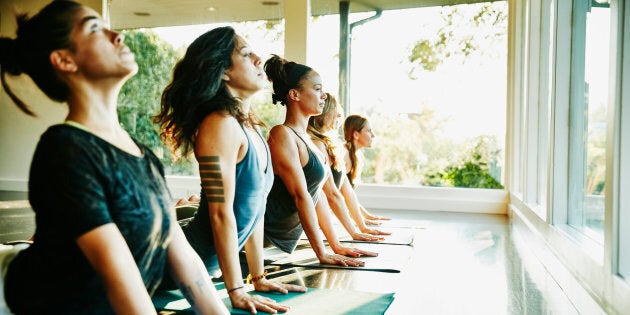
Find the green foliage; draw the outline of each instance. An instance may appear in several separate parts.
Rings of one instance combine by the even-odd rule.
[[[504,40],[506,33],[507,15],[506,2],[498,1],[498,2],[478,4],[468,4],[464,6],[479,6],[479,10],[470,15],[475,10],[459,10],[460,6],[446,6],[442,8],[441,14],[444,24],[437,32],[433,38],[420,38],[411,49],[408,60],[412,64],[408,76],[414,80],[417,70],[434,71],[448,58],[460,58],[462,62],[476,54],[492,53],[479,48],[488,47],[489,43]]]
[[[276,125],[283,123],[285,117],[286,109],[285,107],[279,104],[275,104],[271,103],[271,95],[272,91],[270,86],[264,90],[255,95],[252,99],[252,108],[256,114],[267,126],[267,128],[263,128],[262,132],[264,137],[266,138],[268,129]]]
[[[152,119],[159,111],[162,91],[170,81],[173,67],[182,54],[174,49],[170,44],[163,41],[154,32],[143,30],[135,30],[133,31],[123,31],[125,38],[125,43],[135,55],[136,61],[139,67],[138,73],[127,81],[121,90],[118,101],[118,113],[121,124],[130,134],[133,138],[150,147],[155,154],[159,157],[169,173],[175,171],[185,174],[192,174],[191,160],[181,159],[174,161],[173,156],[160,139],[158,130]]]
[[[500,178],[500,174],[496,174],[497,164],[499,157],[500,150],[495,149],[497,143],[491,138],[482,136],[475,139],[472,149],[464,155],[463,162],[446,166],[443,171],[431,173],[425,175],[426,180],[425,184],[432,186],[445,186],[456,187],[479,188],[500,189],[504,188],[496,178]]]

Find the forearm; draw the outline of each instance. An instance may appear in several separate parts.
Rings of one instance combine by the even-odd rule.
[[[213,238],[219,264],[226,287],[228,290],[243,286],[243,281],[239,258],[238,233],[234,216],[230,213],[222,212],[222,214],[211,216]]]
[[[172,240],[168,250],[168,264],[171,275],[186,298],[197,314],[229,314],[226,307],[219,298],[205,267],[197,254],[188,243],[179,225],[174,225],[171,230],[172,234]]]
[[[258,223],[253,232],[245,244],[246,257],[251,277],[256,277],[260,276],[264,274],[264,251],[263,247],[264,229],[264,219],[261,219]]]
[[[330,209],[326,197],[322,194],[316,205],[316,211],[319,225],[331,248],[336,252],[340,246],[338,239],[334,230],[332,220],[331,222]]]
[[[213,285],[210,277],[206,271],[199,257],[195,255],[191,255],[189,259],[182,261],[178,267],[171,269],[171,273],[177,284],[180,290],[197,314],[228,314],[227,310],[221,301]]]
[[[364,231],[367,227],[364,220],[362,213],[363,209],[358,200],[354,191],[347,180],[344,181],[340,189],[342,195],[352,218],[357,225],[360,231]]]
[[[298,208],[298,213],[300,220],[302,226],[309,242],[317,257],[320,257],[325,254],[325,249],[322,240],[318,231],[318,216],[315,210],[312,200],[309,195],[309,198],[295,198],[295,202]]]
[[[128,265],[118,259],[118,263],[109,266],[113,270],[108,274],[104,274],[102,278],[108,298],[116,314],[155,314],[156,312],[149,295],[138,272],[131,272]]]
[[[342,196],[338,193],[330,196],[329,203],[330,207],[337,218],[341,223],[347,232],[351,235],[357,232],[350,216],[350,210],[346,206],[345,201]]]

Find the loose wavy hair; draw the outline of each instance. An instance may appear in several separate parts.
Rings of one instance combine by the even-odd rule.
[[[331,123],[330,118],[335,119],[339,109],[338,103],[333,95],[327,92],[323,110],[320,115],[310,117],[308,122],[307,131],[312,138],[321,141],[325,144],[327,153],[330,159],[332,165],[335,170],[340,171],[343,169],[339,158],[336,153],[336,146],[334,140],[324,133],[322,130],[327,124]]]
[[[231,94],[222,78],[224,72],[232,66],[232,56],[236,48],[237,37],[234,28],[227,26],[213,29],[198,37],[188,48],[184,56],[174,67],[172,80],[163,92],[161,102],[161,110],[154,118],[154,122],[160,125],[160,136],[163,142],[170,146],[175,154],[187,155],[193,151],[195,138],[200,124],[204,118],[212,112],[224,110],[237,119],[238,122],[253,125],[265,125],[257,117],[252,109],[248,114],[243,113],[239,100]]]

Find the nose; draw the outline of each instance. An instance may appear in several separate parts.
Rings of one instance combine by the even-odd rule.
[[[326,93],[323,93],[321,98],[323,99],[321,100],[326,100],[327,98],[327,97]]]
[[[251,53],[254,65],[257,67],[262,64],[262,59],[256,54],[252,52],[253,53]]]
[[[123,43],[124,39],[124,35],[120,33],[110,30],[107,31],[111,33],[112,42],[116,45],[119,45]]]

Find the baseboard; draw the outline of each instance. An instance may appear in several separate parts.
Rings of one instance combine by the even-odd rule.
[[[356,188],[357,195],[362,205],[368,209],[407,210],[441,211],[471,213],[502,214],[507,214],[508,193],[504,190],[459,188],[411,186],[396,186],[365,184],[362,184]]]
[[[3,178],[5,179],[0,179],[0,191],[8,191],[27,192],[28,190],[28,181],[26,180],[9,179]]]

